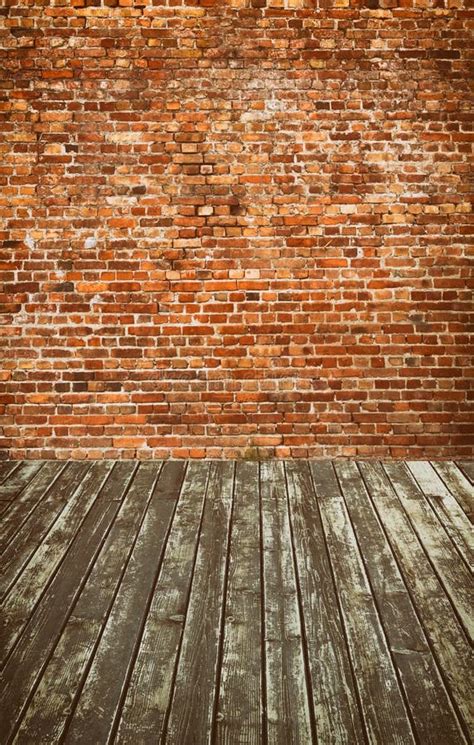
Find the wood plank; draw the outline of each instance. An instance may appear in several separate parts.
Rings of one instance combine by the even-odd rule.
[[[89,511],[80,531],[60,567],[28,622],[19,642],[15,647],[8,659],[0,676],[0,703],[2,734],[6,742],[10,742],[42,670],[55,646],[72,607],[82,587],[86,583],[89,572],[111,525],[119,506],[117,503],[103,502],[97,500]]]
[[[379,517],[403,575],[421,622],[428,638],[446,684],[456,707],[457,712],[461,717],[466,736],[474,719],[474,708],[471,695],[472,665],[472,658],[470,646],[451,604],[423,549],[397,496],[398,481],[396,468],[400,468],[400,464],[388,463],[383,465],[374,463],[370,469],[364,466],[364,479]]]
[[[377,743],[407,745],[415,740],[387,642],[346,507],[331,463],[318,461],[310,465],[332,566],[336,583],[351,655],[359,690],[364,720],[370,742]]]
[[[337,598],[317,501],[314,492],[308,462],[285,462],[294,546],[300,588],[304,623],[317,735],[321,742],[336,742],[342,745],[358,745],[366,742],[358,703],[358,695],[351,666],[341,613]]]
[[[3,484],[7,479],[19,466],[21,462],[19,461],[2,461],[0,464],[0,483]]]
[[[234,466],[232,462],[212,462],[200,537],[187,613],[167,728],[166,742],[179,744],[187,742],[210,743],[212,735],[218,678],[219,652],[224,603],[224,594],[233,488]]]
[[[14,586],[14,592],[10,592],[3,604],[2,625],[0,631],[0,646],[2,650],[1,662],[4,663],[6,656],[20,635],[29,617],[66,553],[110,471],[110,465],[100,460],[91,466],[87,465],[77,472],[77,486],[67,501],[59,516],[46,535],[44,540],[35,552]]]
[[[220,688],[218,698],[216,736],[217,741],[228,744],[239,743],[254,745],[263,741],[262,717],[263,713],[262,680],[262,627],[260,518],[258,493],[259,487],[259,470],[257,462],[238,462],[236,466],[230,551]]]
[[[150,731],[148,722],[153,722],[161,703],[162,689],[169,690],[174,661],[169,662],[166,655],[171,649],[162,649],[159,635],[162,630],[165,637],[170,633],[174,639],[181,634],[184,610],[182,594],[182,582],[189,582],[192,569],[193,551],[198,532],[209,467],[207,463],[197,462],[189,464],[178,505],[176,491],[165,494],[158,491],[151,501],[113,606],[65,737],[65,743],[104,742],[113,741],[126,694],[124,728],[117,738],[117,742],[126,742],[129,731],[133,742],[147,743],[147,736],[155,742],[159,740],[159,729]],[[160,617],[161,604],[170,605],[166,598],[174,595],[179,601],[165,617]],[[163,670],[156,668],[164,659],[166,663]],[[99,710],[96,701],[102,702]]]
[[[83,474],[84,466],[80,467],[77,463],[77,470],[70,468],[63,462],[47,462],[39,473],[34,477],[16,500],[12,502],[7,514],[3,516],[0,525],[0,553],[3,553],[15,534],[23,525],[28,518],[32,515],[40,501],[53,489],[57,479],[61,476],[66,487],[69,482],[75,482],[78,473]]]
[[[403,687],[419,742],[432,745],[460,744],[466,742],[460,725],[432,654],[423,629],[418,619],[409,594],[380,522],[369,497],[356,463],[345,461],[334,464],[342,492],[357,539],[371,586],[400,682]],[[363,473],[370,464],[364,462],[359,465]]]
[[[13,537],[3,553],[0,571],[0,597],[3,601],[30,560],[28,570],[33,578],[35,586],[39,589],[42,575],[44,580],[54,568],[53,548],[55,543],[55,536],[60,536],[56,543],[61,556],[63,547],[67,551],[66,535],[73,536],[89,504],[84,495],[88,493],[94,498],[95,480],[100,479],[103,484],[113,465],[108,465],[104,460],[92,466],[68,500],[63,489],[59,489],[60,481],[56,485],[41,502],[33,513]],[[72,491],[80,476],[78,473],[76,480],[70,482]],[[39,547],[44,538],[45,543]],[[39,566],[40,573],[36,572]]]
[[[80,691],[81,683],[87,673],[88,664],[93,655],[110,612],[117,590],[126,567],[155,488],[156,479],[161,463],[155,462],[128,470],[129,479],[122,479],[121,486],[115,481],[113,491],[116,500],[100,500],[115,502],[119,511],[85,586],[74,607],[55,650],[48,663],[19,728],[15,742],[59,742]],[[180,485],[185,467],[185,463],[167,463],[161,471],[156,488],[156,497],[164,490],[168,493]],[[136,471],[135,477],[129,489],[129,481]],[[105,485],[110,490],[110,478]],[[123,503],[117,505],[121,498],[124,493]]]
[[[444,483],[456,499],[466,514],[471,523],[474,522],[474,487],[459,468],[453,462],[441,461],[436,461],[431,463]]]
[[[457,501],[449,491],[429,462],[425,461],[410,461],[406,464],[415,481],[426,498],[457,549],[471,571],[472,570],[474,554],[474,535],[471,524]]]
[[[474,638],[474,623],[472,612],[474,605],[474,589],[472,581],[472,574],[464,562],[459,560],[459,556],[452,542],[409,471],[404,464],[399,463],[395,464],[389,463],[386,469],[391,481],[396,487],[397,494],[406,512],[414,530],[455,608],[466,633],[471,640]]]
[[[130,460],[124,460],[122,461],[111,462],[113,465],[113,469],[99,496],[100,500],[116,501],[120,501],[125,498],[128,489],[123,486],[130,485],[133,481],[133,477],[141,462]],[[160,466],[161,461],[154,461],[157,466]],[[168,474],[168,468],[165,473]]]
[[[474,484],[474,461],[458,461],[457,464],[462,471],[472,484]]]
[[[267,739],[269,743],[286,745],[310,742],[315,732],[314,712],[310,712],[303,645],[303,636],[288,509],[288,502],[284,466],[283,462],[263,462],[260,467],[261,518],[262,527],[264,612],[264,638],[265,654]]]
[[[18,495],[27,485],[40,469],[43,465],[43,461],[22,461],[10,476],[4,482],[0,484],[0,501],[13,501]]]

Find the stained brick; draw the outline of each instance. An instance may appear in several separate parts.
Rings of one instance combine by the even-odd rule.
[[[469,334],[472,215],[467,177],[472,164],[469,112],[469,19],[465,2],[423,2],[423,9],[393,0],[183,0],[108,0],[57,4],[49,1],[8,4],[4,96],[0,102],[2,137],[0,176],[0,312],[2,448],[14,457],[337,457],[467,457],[473,454]]]

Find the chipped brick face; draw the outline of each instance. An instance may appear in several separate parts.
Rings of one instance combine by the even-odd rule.
[[[447,457],[471,455],[468,348],[470,207],[467,186],[470,149],[468,95],[468,15],[462,0],[220,0],[4,0],[1,7],[2,43],[0,200],[2,293],[2,415],[4,456],[61,458],[409,456]]]

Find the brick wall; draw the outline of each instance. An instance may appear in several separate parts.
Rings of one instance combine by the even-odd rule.
[[[408,456],[448,457],[472,454],[469,420],[468,314],[470,307],[467,249],[471,218],[467,180],[470,150],[468,95],[468,14],[462,0],[69,0],[5,0],[2,4],[0,198],[2,294],[2,415],[4,456],[62,458]]]

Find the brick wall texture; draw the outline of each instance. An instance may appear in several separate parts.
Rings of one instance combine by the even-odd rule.
[[[0,236],[2,240],[1,413],[3,454],[16,458],[281,457],[451,457],[472,455],[469,400],[469,241],[471,217],[468,187],[471,139],[469,132],[469,15],[464,0],[3,0],[0,10],[1,35]]]

